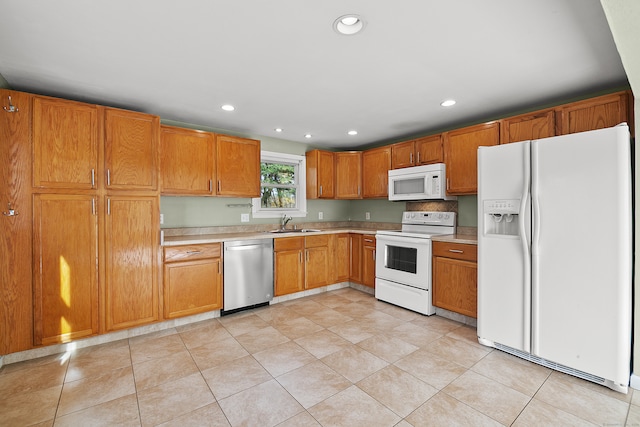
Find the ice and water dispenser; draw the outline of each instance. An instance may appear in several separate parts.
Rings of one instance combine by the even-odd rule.
[[[511,200],[487,200],[483,201],[483,211],[484,235],[507,235],[516,236],[519,234],[518,227],[520,203],[520,199],[515,199]]]

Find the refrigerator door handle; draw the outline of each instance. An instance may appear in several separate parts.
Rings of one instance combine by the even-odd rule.
[[[538,147],[536,141],[531,141],[531,194],[532,216],[531,269],[531,294],[531,353],[535,355],[539,353],[538,344],[539,346],[539,291],[538,256],[540,236],[540,211],[538,187],[539,187],[538,178]]]
[[[523,158],[523,166],[524,176],[519,213],[519,231],[521,238],[523,261],[523,289],[524,293],[523,304],[523,323],[524,327],[523,342],[523,349],[527,352],[531,351],[531,267],[531,243],[529,240],[529,231],[527,224],[530,196],[531,174],[530,151],[531,142],[525,146]]]

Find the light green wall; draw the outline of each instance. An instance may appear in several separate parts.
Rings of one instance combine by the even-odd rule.
[[[0,88],[5,89],[11,89],[8,83],[4,77],[0,74]]]
[[[468,196],[458,196],[458,225],[461,226],[477,227],[477,195],[472,195]]]
[[[399,223],[402,218],[402,214],[406,209],[406,202],[392,202],[382,199],[367,199],[365,200],[352,200],[350,207],[350,219],[354,221],[366,221],[366,213],[370,212],[370,217],[369,221],[376,222],[394,222]]]

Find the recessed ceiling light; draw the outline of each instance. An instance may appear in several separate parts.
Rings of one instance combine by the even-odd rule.
[[[444,107],[448,107],[452,106],[456,104],[456,101],[452,99],[442,101],[440,105]]]
[[[344,15],[335,20],[333,26],[334,30],[340,34],[345,35],[353,35],[358,33],[364,29],[365,25],[365,21],[359,16],[355,14],[347,14],[349,15]]]
[[[223,104],[221,108],[225,111],[234,111],[235,109],[234,105],[226,104],[224,106]]]
[[[312,137],[313,136],[309,133],[305,134],[304,137],[308,139]]]
[[[348,130],[348,135],[354,136],[358,134],[359,133],[355,130],[350,130],[349,132]]]
[[[279,133],[283,131],[283,129],[281,128],[275,128],[274,130]]]

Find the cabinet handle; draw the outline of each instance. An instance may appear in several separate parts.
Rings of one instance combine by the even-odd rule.
[[[372,252],[372,258],[375,262],[376,256],[376,252],[375,248]]]
[[[453,249],[449,249],[449,252],[462,254],[463,253],[465,252],[462,250]]]
[[[420,152],[417,152],[416,157],[417,155],[417,159],[416,163],[419,164],[420,164]]]
[[[413,153],[410,153],[410,164],[413,164]]]
[[[450,183],[449,178],[447,178],[446,182],[446,186],[447,192],[450,188]]]
[[[209,185],[209,192],[211,193],[213,190],[213,184],[211,178],[208,183]]]
[[[96,215],[96,211],[95,200],[96,199],[92,198],[92,215]]]
[[[302,264],[303,262],[302,256],[302,252],[299,252],[299,263]]]
[[[11,206],[11,205],[10,201],[7,205],[8,207],[8,211],[4,211],[3,214],[5,216],[16,216],[20,214],[14,210]]]
[[[95,186],[95,169],[92,168],[91,171],[91,187],[94,188]]]
[[[186,254],[190,256],[191,255],[201,254],[203,252],[200,250],[194,250],[190,251],[186,251]]]
[[[359,184],[358,187],[358,194],[357,192],[358,198],[361,194],[361,188]]]
[[[110,169],[107,169],[107,184],[108,186],[111,185],[110,178]]]
[[[305,251],[306,257],[306,262],[310,261],[309,260],[309,251]]]
[[[110,215],[111,213],[111,206],[110,199],[107,199],[107,215]]]
[[[219,194],[221,186],[219,179],[217,182],[217,190]]]
[[[320,188],[319,191],[320,189],[319,194],[321,197],[323,193],[323,187],[324,186],[320,185]]]

